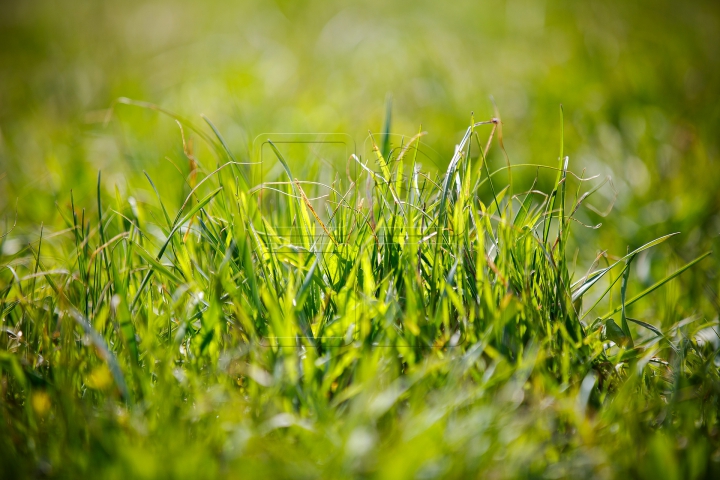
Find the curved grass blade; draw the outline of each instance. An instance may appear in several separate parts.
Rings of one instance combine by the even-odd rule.
[[[625,307],[631,305],[671,280],[710,255],[713,252],[706,252],[706,253],[697,258],[671,274],[641,292],[626,302],[624,303]],[[601,319],[605,320],[622,309],[624,307],[620,306],[605,314]]]
[[[201,118],[208,124],[219,141],[225,152],[232,162],[238,163],[219,131],[211,121],[205,115],[201,115]],[[244,190],[248,190],[250,187],[250,182],[245,171],[238,165],[236,169],[240,172],[244,185]]]
[[[629,253],[611,265],[605,268],[596,271],[572,285],[575,290],[572,295],[572,300],[575,301],[583,295],[608,272],[621,263],[630,257],[655,246],[665,241],[671,237],[678,234],[680,232],[676,232],[658,238],[648,243]]]
[[[629,278],[630,270],[630,266],[635,256],[630,256],[626,263],[626,267],[623,273],[621,285],[621,327],[623,331],[628,338],[630,347],[634,347],[633,341],[626,318],[626,298],[627,286]]]

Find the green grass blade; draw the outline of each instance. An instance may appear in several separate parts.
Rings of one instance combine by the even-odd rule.
[[[671,280],[712,254],[712,252],[707,252],[695,259],[676,271],[662,279],[625,302],[624,304],[626,307],[631,305]],[[623,308],[622,305],[600,317],[604,320],[615,314]]]

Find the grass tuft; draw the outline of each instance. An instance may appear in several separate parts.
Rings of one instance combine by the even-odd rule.
[[[1,454],[3,473],[8,476],[187,477],[408,477],[643,476],[654,474],[653,465],[635,462],[638,455],[653,455],[698,478],[718,474],[718,394],[717,342],[705,334],[717,331],[717,320],[674,318],[671,324],[652,318],[655,291],[708,256],[708,252],[633,295],[632,260],[672,237],[662,236],[617,259],[581,275],[571,272],[570,233],[585,200],[603,185],[572,173],[561,143],[555,180],[549,193],[539,192],[537,178],[526,192],[499,181],[487,161],[500,124],[497,119],[471,123],[442,174],[421,171],[417,160],[422,131],[399,146],[391,145],[389,101],[380,147],[372,139],[375,158],[350,158],[361,167],[350,183],[328,185],[327,212],[317,206],[299,178],[304,166],[268,142],[282,168],[277,181],[250,188],[249,162],[237,161],[215,126],[205,118],[214,136],[189,126],[216,153],[216,168],[199,165],[183,139],[183,149],[193,166],[190,189],[176,213],[146,173],[156,203],[138,204],[130,193],[110,195],[98,174],[95,213],[69,193],[69,208],[58,205],[67,230],[40,227],[40,238],[16,254],[3,256],[0,283]],[[266,188],[281,198],[269,211],[258,208]],[[608,310],[589,325],[583,318],[600,306]],[[614,307],[610,298],[620,277],[620,305]],[[578,181],[574,202],[569,183]],[[158,108],[121,98],[122,103]]]

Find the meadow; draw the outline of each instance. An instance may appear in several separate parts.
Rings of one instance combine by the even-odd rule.
[[[494,3],[354,2],[45,2],[3,4],[0,25],[0,469],[2,478],[519,478],[714,478],[720,473],[720,346],[717,248],[720,226],[716,87],[720,81],[720,11],[713,2],[579,2],[515,0]]]

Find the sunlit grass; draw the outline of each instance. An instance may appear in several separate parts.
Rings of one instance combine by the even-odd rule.
[[[188,146],[183,147],[190,166],[184,203],[174,212],[155,186],[161,179],[146,177],[156,196],[150,207],[98,180],[96,200],[57,206],[65,225],[44,225],[39,238],[1,261],[0,286],[2,404],[0,430],[2,469],[5,476],[190,477],[406,477],[531,476],[699,478],[719,472],[717,322],[698,316],[651,324],[628,316],[629,305],[661,294],[666,283],[706,257],[707,253],[631,297],[631,263],[640,253],[663,243],[671,234],[618,255],[602,252],[594,265],[577,266],[566,249],[574,228],[583,228],[573,217],[604,181],[575,172],[561,148],[557,166],[537,173],[556,177],[551,190],[522,189],[498,180],[518,165],[491,171],[486,160],[489,148],[497,148],[498,120],[471,123],[443,173],[424,172],[417,163],[421,134],[389,142],[389,121],[369,159],[354,154],[347,160],[357,174],[324,186],[329,192],[322,211],[293,170],[304,166],[269,143],[281,168],[271,183],[251,186],[253,161],[233,155],[212,122],[208,131],[184,123],[215,152],[214,166],[198,164]],[[276,194],[272,208],[261,208],[266,190]],[[581,245],[593,255],[602,245]]]

